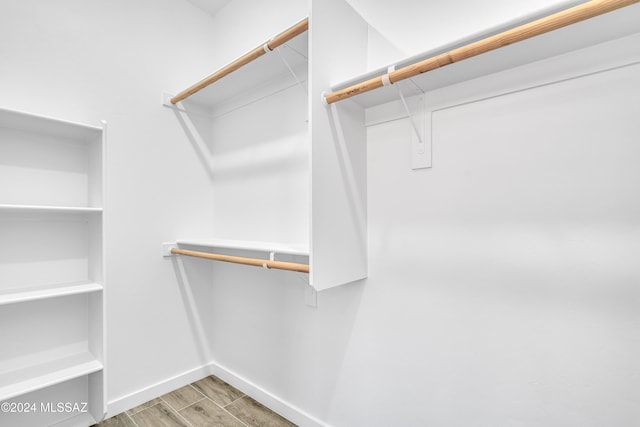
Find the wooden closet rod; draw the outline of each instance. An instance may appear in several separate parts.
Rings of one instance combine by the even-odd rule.
[[[325,95],[326,102],[330,104],[342,100],[379,88],[386,84],[391,84],[454,63],[521,41],[591,18],[639,2],[640,0],[593,0],[559,12],[458,48],[432,57],[377,77],[364,81]]]
[[[175,104],[183,100],[197,92],[263,55],[269,51],[271,51],[302,33],[308,30],[308,18],[306,18],[274,37],[267,42],[249,52],[195,84],[176,95],[170,99],[171,104]]]
[[[269,268],[300,272],[305,273],[309,273],[309,265],[305,264],[264,259],[250,258],[212,253],[187,250],[176,248],[172,248],[171,251],[172,254],[182,255],[207,259],[261,267],[265,267]]]

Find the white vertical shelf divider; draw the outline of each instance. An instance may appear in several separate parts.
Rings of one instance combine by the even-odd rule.
[[[311,61],[309,86],[311,149],[311,199],[310,284],[319,291],[367,277],[366,153],[366,137],[364,125],[364,108],[353,102],[346,102],[339,105],[326,105],[322,92],[336,83],[344,80],[352,75],[366,71],[368,25],[345,0],[319,0],[311,2],[309,47]]]

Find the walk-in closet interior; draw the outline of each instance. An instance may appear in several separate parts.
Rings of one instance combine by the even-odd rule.
[[[6,0],[0,6],[0,427],[292,426],[315,427],[437,426],[592,427],[640,425],[640,92],[640,0],[415,1],[319,0]]]

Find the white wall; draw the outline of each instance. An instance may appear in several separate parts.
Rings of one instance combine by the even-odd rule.
[[[639,83],[635,67],[444,109],[434,113],[434,169],[411,172],[409,160],[409,123],[402,118],[368,127],[369,279],[319,293],[319,309],[305,307],[302,282],[291,274],[250,270],[237,266],[218,265],[214,268],[213,353],[220,375],[241,385],[253,384],[306,414],[307,419],[280,408],[300,423],[339,426],[587,426],[630,425],[640,420],[640,405],[633,391],[638,389],[638,304],[640,272],[634,262],[640,230],[637,194],[640,173],[635,169],[638,101],[624,94]],[[493,2],[461,15],[459,3],[449,8],[424,2],[406,10],[394,3],[353,2],[375,27],[376,42],[385,37],[378,59],[391,58],[389,44],[408,54],[419,53],[415,40],[427,40],[426,50],[564,2]],[[450,15],[472,24],[450,29]],[[416,8],[429,11],[428,26],[421,17]],[[481,80],[469,89],[476,93]]]
[[[638,307],[640,271],[636,264],[639,232],[637,186],[640,178],[632,160],[639,154],[635,136],[639,129],[633,118],[640,110],[640,104],[624,95],[629,88],[639,85],[637,66],[437,111],[433,116],[434,169],[414,173],[408,169],[408,145],[397,138],[409,129],[403,120],[369,127],[369,201],[370,272],[346,359],[343,396],[361,396],[355,408],[340,408],[336,425],[386,425],[395,418],[398,425],[497,426],[581,426],[634,425],[640,418],[638,397]],[[366,393],[367,388],[377,383],[384,392]],[[389,392],[402,394],[388,405]],[[378,373],[363,379],[363,369]]]
[[[182,0],[150,1],[14,0],[0,4],[0,106],[96,124],[103,118],[109,122],[107,157],[108,398],[113,412],[146,396],[144,390],[214,360],[220,374],[243,385],[251,384],[301,412],[292,416],[334,426],[587,426],[632,425],[640,420],[638,352],[639,302],[637,255],[640,234],[638,188],[638,99],[626,93],[638,84],[638,66],[437,111],[434,116],[434,169],[414,172],[407,167],[409,124],[401,119],[368,127],[369,279],[320,293],[319,308],[305,306],[303,281],[296,274],[186,260],[184,267],[159,257],[159,243],[180,236],[200,236],[224,225],[211,222],[214,216],[230,218],[214,208],[217,184],[171,111],[159,106],[161,90],[177,91],[292,23],[307,6],[299,0],[288,13],[274,15],[266,6],[247,16],[242,2],[231,2],[214,20]],[[422,25],[414,8],[353,0],[387,43],[410,55],[422,49],[407,40],[407,32],[438,45],[563,2],[491,2],[463,16],[427,3],[413,6],[429,10],[429,25]],[[241,21],[251,33],[220,46],[226,30],[239,31]],[[452,16],[474,28],[447,32]],[[188,281],[178,280],[175,270],[184,271]],[[274,9],[287,10],[285,1]]]
[[[99,125],[102,118],[108,122],[107,160],[106,229],[108,400],[114,401],[202,365],[207,360],[206,345],[202,347],[191,308],[186,300],[185,289],[178,286],[172,263],[160,257],[160,244],[182,235],[189,235],[211,230],[212,200],[209,176],[173,114],[160,104],[162,90],[176,90],[195,73],[205,75],[210,69],[203,52],[210,50],[210,18],[187,2],[171,0],[102,1],[68,0],[9,0],[0,3],[0,103],[2,107],[26,111],[67,120]],[[210,275],[210,263],[199,264],[188,271],[193,275]],[[209,287],[196,288],[195,292],[203,304],[210,296]]]

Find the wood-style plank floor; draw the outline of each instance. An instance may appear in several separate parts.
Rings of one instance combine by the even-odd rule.
[[[220,379],[214,376],[209,376],[172,392],[166,394],[101,422],[95,427],[295,427],[295,425]]]

